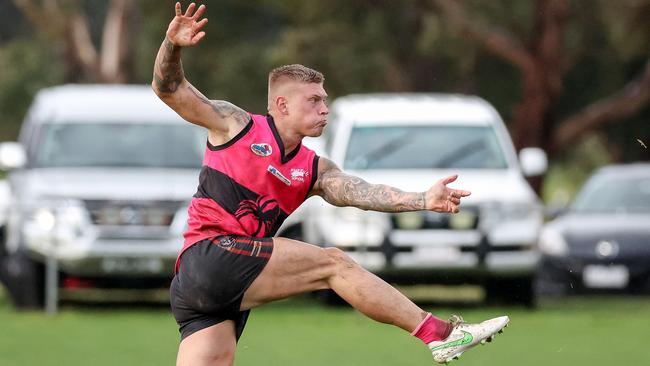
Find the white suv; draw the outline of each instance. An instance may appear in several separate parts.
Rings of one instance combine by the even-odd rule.
[[[460,213],[454,215],[425,212],[390,214],[335,207],[315,198],[309,200],[284,227],[286,233],[300,234],[306,241],[343,249],[363,266],[392,282],[417,283],[473,283],[485,286],[488,298],[503,298],[532,305],[534,301],[532,282],[539,256],[535,246],[542,222],[542,207],[536,195],[525,180],[524,175],[537,175],[546,171],[546,154],[538,148],[523,149],[518,158],[506,128],[495,109],[483,99],[471,96],[432,94],[369,94],[347,96],[336,100],[330,108],[330,123],[323,138],[314,142],[306,141],[345,170],[370,182],[388,184],[406,191],[425,191],[439,178],[458,173],[460,178],[450,186],[472,191],[472,195],[463,200]]]
[[[9,209],[5,243],[0,243],[0,273],[15,304],[20,307],[40,307],[44,300],[44,264],[48,255],[58,258],[61,287],[165,287],[173,274],[173,263],[182,244],[182,233],[186,224],[187,203],[196,189],[196,180],[201,164],[207,136],[204,130],[185,122],[156,97],[149,86],[67,85],[43,90],[38,93],[23,123],[18,142],[0,144],[0,169],[11,170],[8,176],[12,197]]]

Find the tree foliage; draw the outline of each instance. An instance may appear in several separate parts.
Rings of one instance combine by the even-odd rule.
[[[492,0],[400,0],[317,1],[313,0],[225,0],[207,4],[207,36],[199,46],[184,51],[183,61],[187,77],[210,98],[227,99],[251,111],[265,111],[266,75],[271,68],[286,63],[303,63],[325,72],[328,92],[334,97],[351,93],[393,91],[454,92],[478,94],[494,104],[506,120],[518,146],[541,146],[560,159],[587,135],[606,132],[614,160],[648,159],[648,153],[632,145],[636,138],[650,140],[648,124],[650,92],[650,0]],[[113,0],[0,0],[0,106],[3,116],[1,137],[13,138],[31,96],[38,88],[62,82],[115,82],[148,83],[151,79],[153,61],[173,12],[173,2]]]

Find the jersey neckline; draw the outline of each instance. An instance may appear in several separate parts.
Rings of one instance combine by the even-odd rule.
[[[239,140],[248,133],[248,131],[252,128],[253,124],[253,119],[254,118],[250,117],[249,121],[245,127],[234,137],[228,141],[222,144],[218,145],[212,145],[208,138],[207,142],[207,146],[210,150],[215,151],[219,151],[231,146]]]
[[[273,117],[269,113],[266,116],[267,123],[268,123],[274,137],[279,148],[281,156],[281,164],[285,164],[295,157],[299,151],[302,145],[300,142],[289,154],[285,155],[285,151],[284,144],[277,130]]]

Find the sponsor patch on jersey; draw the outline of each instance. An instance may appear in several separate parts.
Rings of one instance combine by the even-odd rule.
[[[252,145],[251,143],[251,148],[252,152],[259,156],[265,157],[271,155],[272,151],[272,147],[267,143],[253,143]]]
[[[276,168],[271,165],[270,165],[267,167],[267,171],[274,175],[277,178],[285,184],[289,186],[291,186],[291,181],[287,178]]]
[[[304,169],[300,168],[292,168],[291,171],[291,179],[297,181],[304,182],[305,178],[309,177],[309,172]]]

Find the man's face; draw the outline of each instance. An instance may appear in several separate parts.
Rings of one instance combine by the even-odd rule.
[[[327,96],[322,83],[304,83],[296,82],[293,86],[292,91],[287,99],[287,105],[294,128],[303,136],[317,137],[321,135],[327,123],[327,116],[329,112],[327,104]]]

